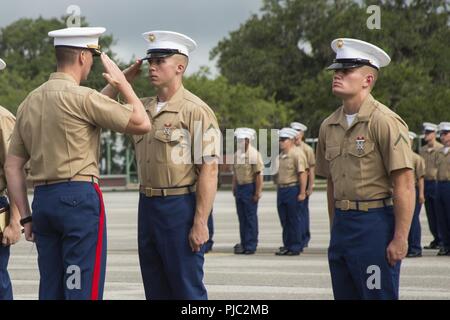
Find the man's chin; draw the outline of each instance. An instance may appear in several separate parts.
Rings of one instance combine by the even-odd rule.
[[[347,97],[348,95],[348,94],[342,91],[337,88],[333,88],[332,91],[333,95],[339,98],[343,99]]]

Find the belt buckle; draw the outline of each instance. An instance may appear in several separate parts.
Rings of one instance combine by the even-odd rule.
[[[145,193],[146,196],[149,197],[156,197],[165,196],[166,194],[165,190],[163,189],[146,188]]]
[[[343,200],[339,201],[341,202],[341,207],[340,209],[344,211],[346,211],[350,210],[350,200]]]
[[[146,197],[150,197],[154,196],[152,194],[153,189],[151,188],[145,188],[145,195]]]
[[[360,211],[368,212],[369,210],[369,203],[367,202],[362,202],[358,204],[358,207]]]

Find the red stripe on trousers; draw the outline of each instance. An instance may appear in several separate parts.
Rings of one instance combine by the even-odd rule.
[[[93,278],[91,294],[91,300],[98,300],[99,292],[99,285],[101,273],[102,261],[103,237],[104,228],[105,212],[104,204],[103,200],[103,196],[98,184],[94,184],[95,189],[99,197],[100,207],[99,225],[97,242],[95,260]]]

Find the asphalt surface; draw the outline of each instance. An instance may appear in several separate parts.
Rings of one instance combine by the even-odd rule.
[[[233,198],[230,191],[219,191],[214,206],[215,231],[213,251],[207,254],[205,260],[205,282],[210,299],[236,300],[305,299],[333,299],[326,252],[329,240],[329,228],[326,207],[326,194],[322,191],[313,194],[310,201],[312,239],[309,247],[298,257],[275,256],[274,253],[281,244],[281,229],[276,209],[276,193],[272,191],[265,191],[259,205],[259,244],[257,254],[244,256],[233,254],[233,246],[239,242],[237,217]],[[104,299],[144,299],[144,292],[139,266],[137,250],[137,212],[138,194],[134,192],[113,192],[104,194],[107,214],[108,248],[107,272]],[[425,250],[422,258],[405,259],[402,265],[400,293],[400,299],[450,299],[450,257],[436,257],[437,250]],[[12,248],[9,269],[13,284],[15,299],[37,299],[38,295],[39,278],[36,247],[31,243],[23,240]],[[422,245],[428,244],[431,239],[424,210],[421,214],[422,230]]]

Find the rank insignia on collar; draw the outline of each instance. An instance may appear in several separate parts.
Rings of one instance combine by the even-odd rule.
[[[356,139],[356,149],[358,154],[362,154],[364,152],[365,142],[365,138],[362,136],[358,136]]]

